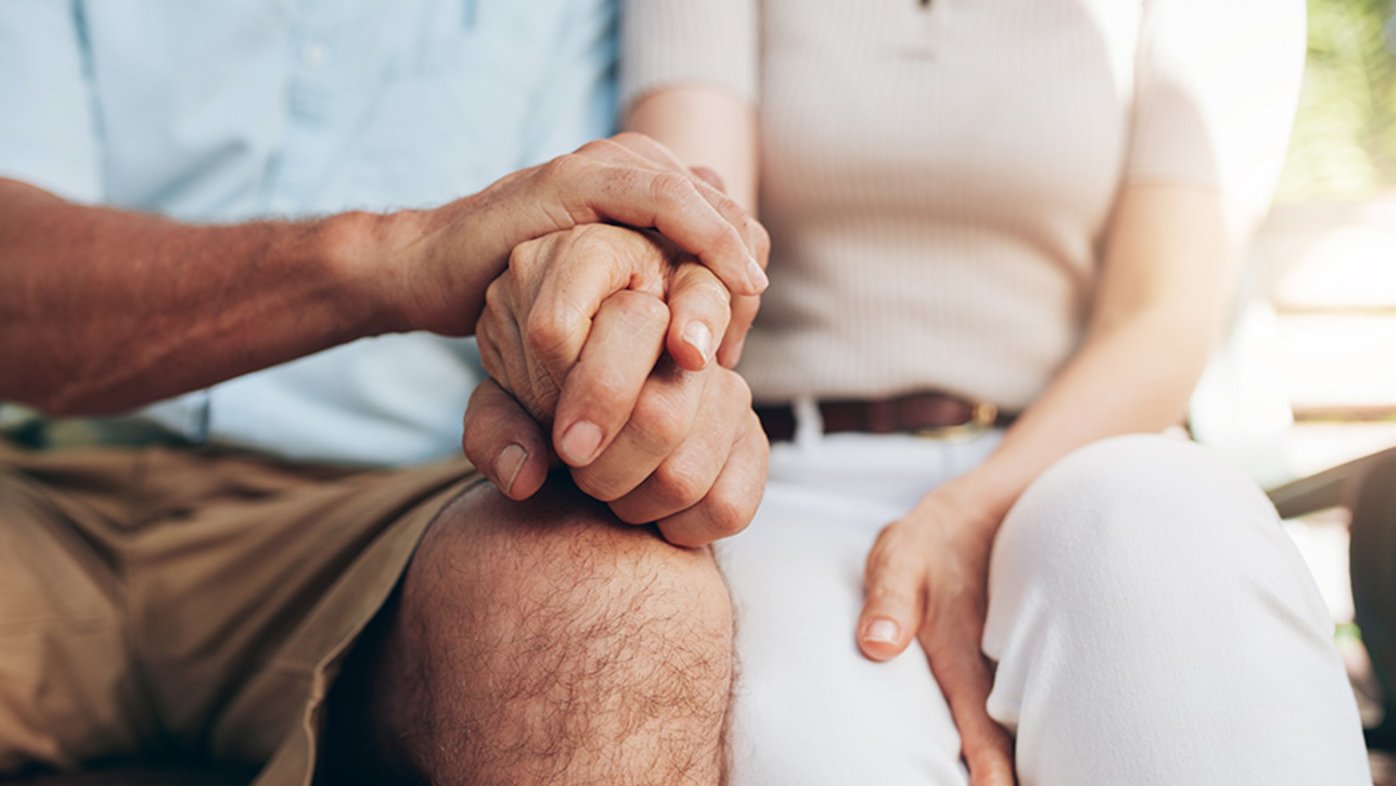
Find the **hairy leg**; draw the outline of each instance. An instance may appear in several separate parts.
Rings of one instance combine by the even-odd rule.
[[[660,540],[653,530],[618,524],[606,509],[557,479],[535,499],[523,504],[509,502],[491,488],[480,487],[450,505],[431,527],[392,605],[378,621],[378,630],[346,665],[345,679],[331,702],[333,758],[357,768],[366,763],[342,747],[355,739],[357,751],[374,750],[377,763],[391,763],[395,780],[439,784],[719,784],[725,769],[724,739],[733,677],[731,608],[726,588],[708,550],[680,550]]]

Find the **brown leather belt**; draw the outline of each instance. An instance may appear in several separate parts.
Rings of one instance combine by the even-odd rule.
[[[943,438],[974,433],[995,426],[1008,426],[1015,416],[1002,412],[990,402],[974,402],[945,393],[921,393],[880,400],[832,400],[818,402],[825,433],[856,432],[878,434],[907,433],[930,437]],[[774,442],[792,440],[796,427],[796,417],[792,406],[788,405],[756,405],[755,410],[770,440]]]

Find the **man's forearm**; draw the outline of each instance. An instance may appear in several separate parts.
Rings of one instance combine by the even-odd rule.
[[[383,239],[379,217],[356,213],[305,222],[265,222],[224,226],[191,226],[153,216],[71,204],[19,182],[0,181],[0,400],[20,401],[54,414],[96,414],[120,411],[302,356],[352,339],[398,328],[361,269]],[[378,286],[392,287],[393,270],[385,266]]]
[[[471,334],[483,308],[486,289],[520,243],[587,223],[614,222],[657,230],[710,267],[725,286],[752,299],[764,288],[765,234],[734,201],[673,162],[673,156],[642,136],[621,135],[502,178],[481,192],[430,210],[380,215],[349,213],[307,223],[264,222],[230,226],[189,226],[158,217],[71,204],[26,184],[0,179],[0,400],[20,401],[60,415],[120,411],[292,359],[365,335],[419,329],[450,335]]]

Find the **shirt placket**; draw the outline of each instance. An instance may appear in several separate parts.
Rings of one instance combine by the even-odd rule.
[[[343,27],[335,17],[334,3],[307,0],[301,3],[289,39],[285,121],[281,143],[273,160],[264,195],[264,211],[276,215],[293,215],[313,200],[313,191],[320,179],[327,159],[337,148],[330,132],[335,126],[336,114],[346,110],[337,99],[336,80],[343,53]]]

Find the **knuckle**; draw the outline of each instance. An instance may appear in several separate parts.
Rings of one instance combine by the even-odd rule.
[[[540,176],[546,181],[566,181],[571,179],[577,172],[582,163],[577,159],[581,157],[574,153],[570,153],[557,156],[543,164],[539,170]]]
[[[710,199],[718,212],[733,221],[735,227],[740,227],[744,232],[751,217],[746,210],[736,199],[717,189],[711,189]]]
[[[550,242],[547,238],[537,238],[526,241],[515,246],[510,252],[504,277],[527,277],[545,254],[545,245]]]
[[[635,407],[632,417],[632,425],[641,441],[656,451],[664,451],[678,444],[687,433],[689,428],[688,415],[684,407],[671,396],[659,393],[642,394]]]
[[[524,337],[525,343],[534,354],[550,354],[565,343],[567,338],[565,326],[552,313],[541,310],[534,310],[529,315],[525,324]]]
[[[482,321],[477,327],[476,336],[482,367],[488,376],[495,379],[501,379],[505,377],[507,371],[502,363],[494,343],[492,333],[486,322]]]
[[[733,314],[732,295],[725,285],[714,279],[706,279],[702,286],[702,291],[707,299],[712,303],[715,314],[722,322],[730,324]]]
[[[643,414],[634,419],[639,439],[654,454],[664,454],[672,451],[681,441],[687,432],[687,424],[676,417],[647,417]]]
[[[707,508],[708,519],[712,524],[713,531],[720,537],[727,537],[738,533],[745,529],[750,522],[753,513],[746,501],[739,494],[732,492],[720,492],[709,495],[703,503]]]
[[[695,194],[695,186],[686,178],[677,174],[667,173],[654,176],[651,181],[651,196],[656,203],[675,207],[683,206],[688,203]]]
[[[605,479],[603,475],[592,467],[571,469],[572,480],[580,490],[592,498],[605,503],[613,503],[623,496],[623,491]]]
[[[724,248],[732,253],[747,253],[746,244],[736,228],[725,221],[719,221],[714,223],[705,240],[706,248],[713,249]]]
[[[638,252],[646,250],[650,244],[642,235],[631,229],[604,223],[585,223],[568,230],[566,254],[567,259],[582,259],[598,273],[615,268],[625,268]],[[632,178],[632,174],[619,173],[615,176],[621,180]]]
[[[631,292],[627,291],[625,306],[628,311],[643,324],[650,325],[667,325],[670,317],[670,311],[667,305],[659,298],[652,295]]]
[[[581,381],[581,385],[576,392],[582,401],[599,403],[603,408],[614,409],[618,403],[623,402],[631,395],[634,385],[625,375],[621,369],[610,363],[602,363],[591,369]]]
[[[874,582],[869,584],[866,593],[865,605],[870,609],[878,609],[886,611],[895,610],[909,610],[914,607],[915,594],[896,584],[891,584],[884,582]]]
[[[636,526],[641,526],[654,522],[653,517],[645,516],[642,508],[627,503],[627,499],[623,498],[610,505],[613,514],[623,523]]]
[[[610,251],[612,246],[614,234],[617,230],[609,225],[593,223],[579,225],[570,229],[566,233],[569,254],[580,255],[590,255]]]
[[[709,269],[695,263],[686,263],[687,273],[682,279],[687,296],[700,299],[711,304],[724,316],[730,316],[732,296],[730,291]]]
[[[537,241],[531,240],[515,246],[510,252],[507,263],[504,275],[516,275],[527,267],[530,257],[530,250]]]
[[[503,378],[507,373],[507,369],[502,366],[494,357],[486,357],[487,353],[481,353],[481,360],[483,369],[487,375],[493,378]]]
[[[616,144],[612,139],[603,138],[592,140],[587,142],[577,149],[576,154],[593,154],[604,153],[608,151],[613,150]]]
[[[744,412],[752,409],[753,403],[753,395],[747,382],[742,376],[733,370],[719,367],[713,371],[718,374],[717,384],[719,385],[721,395],[736,408]]]
[[[484,368],[484,373],[493,380],[498,380],[499,387],[511,388],[518,387],[514,383],[510,369],[498,352],[491,350],[481,350],[480,355],[480,363]]]
[[[482,319],[506,311],[506,290],[507,286],[502,278],[497,278],[486,288],[484,299],[484,309],[482,313]]]
[[[648,136],[642,133],[633,131],[623,131],[611,137],[609,141],[613,144],[623,145],[654,144],[653,140]]]
[[[871,574],[874,591],[871,595],[900,601],[908,599],[917,583],[916,578],[918,574],[916,568],[904,558],[896,555],[889,556],[885,556],[873,564]]]
[[[686,509],[700,502],[708,491],[709,483],[705,472],[695,462],[677,457],[662,464],[656,469],[654,478],[657,492],[669,507],[679,510]]]
[[[492,324],[497,318],[497,309],[491,307],[488,302],[478,318],[475,328],[475,338],[480,347],[492,346],[493,342],[494,328]]]

